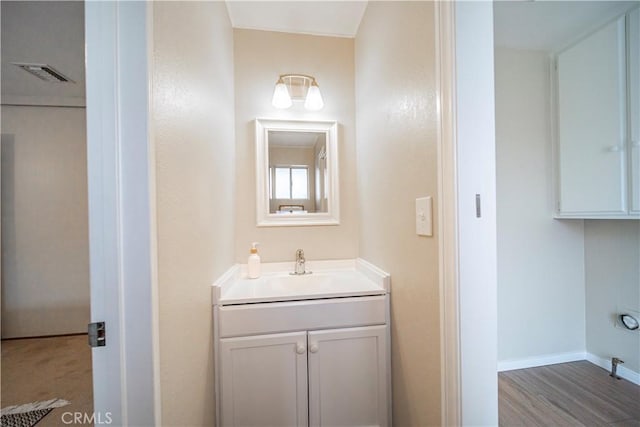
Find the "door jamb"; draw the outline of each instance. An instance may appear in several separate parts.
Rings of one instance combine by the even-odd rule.
[[[438,217],[440,302],[441,348],[441,425],[450,426],[461,425],[461,407],[460,392],[461,388],[460,367],[459,283],[458,254],[457,162],[456,113],[456,98],[455,3],[447,1],[435,1],[434,7],[436,46],[436,79],[438,114],[438,190],[440,197]]]
[[[94,398],[94,416],[96,420],[109,420],[115,425],[161,425],[160,410],[158,343],[157,267],[154,157],[150,121],[151,113],[152,5],[147,2],[102,2],[86,1],[85,6],[85,28],[88,184],[89,192],[90,283],[91,289],[91,322],[106,321],[106,346],[92,349]]]

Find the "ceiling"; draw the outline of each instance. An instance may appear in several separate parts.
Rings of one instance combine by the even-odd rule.
[[[559,49],[609,20],[638,4],[638,1],[544,1],[498,1],[494,3],[494,41],[497,46],[514,48],[550,51]]]
[[[85,93],[84,54],[84,5],[82,1],[1,1],[1,87],[2,101],[40,99],[39,103],[56,102],[60,105],[83,105]],[[638,1],[562,1],[540,0],[536,1],[497,1],[494,6],[495,42],[497,46],[544,50],[558,49],[590,29],[636,5]],[[268,1],[225,0],[233,27],[298,33],[348,37],[354,37],[367,6],[367,1]],[[27,62],[49,64],[75,81],[75,84],[44,82],[11,64],[13,62]]]
[[[258,1],[226,0],[227,7],[233,28],[241,28],[328,36],[355,37],[367,5],[367,1],[318,1],[308,0],[286,1]]]
[[[67,105],[83,105],[85,93],[84,50],[84,3],[80,1],[2,1],[0,5],[1,9],[1,90],[3,103],[11,103],[17,100],[28,103],[35,98],[39,99],[36,104],[49,103]],[[49,64],[72,80],[76,83],[50,83],[43,81],[12,64],[13,62]]]

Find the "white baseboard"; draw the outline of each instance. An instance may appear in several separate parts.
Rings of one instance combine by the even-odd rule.
[[[585,352],[577,352],[573,353],[565,353],[545,355],[535,357],[520,359],[513,359],[498,362],[498,372],[509,371],[513,370],[530,368],[555,364],[586,360],[608,371],[611,371],[611,360],[607,359]],[[622,365],[618,365],[617,373],[620,377],[640,386],[640,373],[634,371]]]
[[[500,361],[498,363],[498,372],[529,368],[555,364],[586,360],[586,352],[575,352],[573,353],[564,353],[544,355],[521,359],[515,359]]]
[[[618,365],[617,369],[617,373],[620,377],[625,379],[637,385],[640,385],[640,373],[634,371],[628,368],[623,365]],[[609,371],[611,370],[611,360],[599,357],[590,353],[586,353],[586,360]]]

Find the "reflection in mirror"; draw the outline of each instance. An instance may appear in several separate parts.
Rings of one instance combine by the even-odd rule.
[[[269,212],[280,214],[327,212],[327,196],[325,191],[327,178],[326,159],[326,137],[324,133],[318,132],[304,132],[268,131],[269,149],[268,153],[269,165]]]
[[[258,226],[308,225],[334,225],[339,223],[337,123],[332,121],[295,121],[256,119],[256,140],[257,222]]]

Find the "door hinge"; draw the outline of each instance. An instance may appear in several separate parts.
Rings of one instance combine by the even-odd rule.
[[[105,322],[95,322],[88,324],[88,343],[90,347],[101,347],[106,345],[106,335]]]

